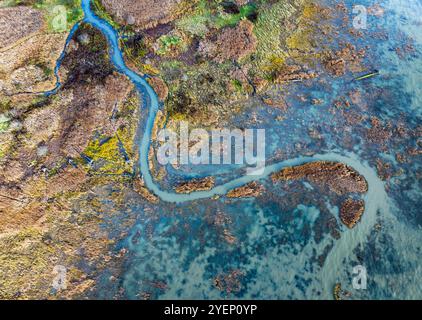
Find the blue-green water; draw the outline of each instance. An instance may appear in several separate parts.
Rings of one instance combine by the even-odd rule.
[[[269,111],[261,106],[254,106],[267,132],[271,132],[268,157],[280,149],[287,155],[287,160],[271,162],[261,177],[243,176],[237,171],[211,191],[180,195],[160,188],[154,181],[149,171],[148,158],[152,129],[157,112],[161,107],[156,94],[145,79],[126,66],[118,44],[118,34],[110,25],[93,14],[89,0],[83,0],[84,20],[102,32],[107,39],[111,50],[111,60],[118,71],[126,75],[138,89],[143,99],[142,111],[148,115],[140,144],[140,168],[147,187],[162,199],[159,205],[133,204],[131,210],[137,214],[138,220],[128,238],[118,246],[130,249],[120,275],[121,280],[116,284],[103,279],[95,295],[100,298],[122,297],[136,299],[147,293],[153,298],[185,298],[200,299],[230,297],[268,299],[331,298],[334,284],[340,282],[353,293],[353,298],[421,298],[420,217],[421,192],[420,181],[416,174],[420,167],[420,158],[403,167],[406,173],[387,185],[377,176],[375,159],[400,151],[407,146],[400,144],[389,144],[384,151],[364,140],[365,123],[355,126],[347,125],[341,116],[329,112],[332,99],[345,94],[350,90],[359,88],[367,99],[365,109],[360,111],[370,116],[375,115],[383,121],[402,121],[413,130],[420,123],[422,70],[420,20],[422,10],[420,1],[380,1],[386,11],[382,18],[370,17],[369,22],[371,26],[362,39],[353,40],[360,46],[369,45],[368,68],[380,70],[381,77],[357,83],[346,77],[325,84],[317,83],[303,91],[303,87],[291,88],[292,95],[287,98],[291,106],[287,120],[275,126],[273,120],[276,111]],[[285,167],[318,160],[338,161],[350,165],[367,179],[370,189],[365,197],[366,207],[363,219],[355,229],[349,231],[340,226],[338,218],[338,203],[331,203],[330,197],[314,193],[311,186],[297,184],[286,190],[277,190],[267,179],[270,174]],[[268,191],[263,198],[245,200],[210,199],[216,195],[223,196],[227,191],[256,179],[260,179]],[[368,270],[369,288],[363,291],[353,291],[351,281],[353,266],[363,264]],[[228,274],[234,270],[241,270],[236,277],[237,290],[221,293],[212,282],[220,274]],[[401,60],[393,50],[407,37],[414,41],[415,53]],[[324,106],[308,106],[294,98],[295,89],[312,97],[324,98]],[[318,145],[308,137],[308,128],[318,125],[325,144]],[[331,234],[333,218],[341,235],[339,240]],[[388,37],[381,40],[370,35],[376,31],[384,31]],[[235,240],[234,244],[224,240],[228,230]],[[304,145],[304,152],[290,147],[298,143]],[[325,253],[326,259],[321,266],[317,258]],[[312,150],[314,156],[302,156]],[[380,232],[375,227],[378,223],[383,227]],[[350,9],[353,2],[345,2]],[[352,146],[345,142],[352,138]],[[224,223],[216,223],[223,216]],[[409,145],[416,142],[409,138]]]
[[[263,174],[259,176],[249,175],[233,180],[223,185],[218,186],[209,191],[201,192],[195,192],[188,194],[178,194],[174,192],[168,192],[160,189],[158,185],[154,182],[149,169],[148,156],[151,143],[151,135],[153,128],[155,119],[160,106],[159,100],[157,95],[145,79],[126,66],[123,56],[118,44],[118,34],[108,23],[102,20],[91,11],[89,0],[83,0],[82,5],[85,15],[84,21],[95,27],[105,35],[111,48],[111,60],[118,71],[126,75],[138,89],[143,97],[144,101],[143,109],[148,113],[148,117],[142,137],[140,145],[140,169],[146,185],[153,193],[160,197],[162,201],[181,203],[202,199],[211,198],[217,195],[225,195],[228,191],[253,181],[266,178],[273,173],[279,171],[283,168],[302,164],[320,160],[325,160],[343,162],[353,167],[356,162],[350,160],[346,157],[331,153],[324,155],[317,155],[310,157],[299,157],[269,166],[267,166]]]

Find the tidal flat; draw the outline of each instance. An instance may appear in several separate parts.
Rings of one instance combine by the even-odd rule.
[[[0,1],[0,298],[5,299],[349,299],[422,299],[421,248],[422,63],[421,4],[419,0],[365,0],[366,26],[357,25],[353,1],[309,0],[248,1],[162,0],[116,1],[110,0],[54,1]],[[247,177],[244,167],[233,165],[159,165],[157,133],[163,128],[175,129],[181,121],[189,123],[189,129],[248,128],[266,130],[266,171],[258,177]],[[368,276],[367,290],[353,288],[355,266],[364,266]],[[66,286],[58,289],[54,287],[56,266],[66,269]],[[64,6],[66,28],[57,28],[54,6]],[[151,118],[154,102],[157,108],[155,117]]]

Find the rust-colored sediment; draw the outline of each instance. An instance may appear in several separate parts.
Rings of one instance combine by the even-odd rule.
[[[212,177],[206,177],[206,178],[198,180],[193,180],[186,182],[182,183],[175,188],[176,192],[179,193],[188,194],[197,191],[206,191],[210,190],[214,187],[215,183],[215,179]]]
[[[264,187],[260,184],[256,182],[251,182],[251,183],[236,189],[234,189],[228,192],[227,197],[232,198],[240,198],[257,197],[261,195],[264,190]]]
[[[299,166],[286,168],[277,173],[271,175],[273,182],[282,181],[286,181],[306,179],[315,184],[321,186],[326,186],[333,192],[339,195],[345,195],[351,193],[366,193],[368,190],[368,184],[364,177],[357,173],[353,168],[341,163],[320,161]]]
[[[118,1],[110,0],[101,0],[102,4],[118,23],[125,24],[134,25],[143,29],[146,29],[154,27],[158,25],[167,23],[173,20],[178,12],[177,8],[181,1],[182,0],[140,0],[136,1],[130,0],[122,0]]]
[[[365,202],[362,200],[356,200],[349,198],[343,204],[340,211],[340,216],[341,220],[347,227],[351,229],[355,227],[358,222],[359,222],[363,215],[365,210]]]

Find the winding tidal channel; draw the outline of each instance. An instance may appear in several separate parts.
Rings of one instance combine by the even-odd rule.
[[[323,292],[331,292],[331,286],[336,277],[337,269],[353,248],[366,240],[376,222],[376,216],[378,211],[385,213],[389,211],[390,202],[385,190],[385,185],[378,177],[374,169],[362,161],[354,154],[350,153],[342,155],[334,153],[318,154],[311,157],[300,157],[267,166],[263,174],[259,176],[245,175],[229,182],[215,187],[209,191],[199,192],[194,192],[190,194],[180,194],[170,191],[162,190],[155,182],[150,172],[148,156],[151,145],[151,136],[156,116],[161,104],[156,93],[144,77],[133,71],[125,64],[123,54],[119,46],[119,36],[116,30],[107,22],[95,15],[91,8],[91,0],[82,0],[82,7],[84,14],[84,21],[100,31],[106,37],[110,50],[110,59],[117,71],[127,76],[137,89],[142,98],[142,110],[148,112],[148,116],[139,146],[140,158],[140,170],[147,188],[164,202],[179,203],[179,204],[192,201],[211,198],[215,196],[224,196],[229,191],[256,180],[266,179],[273,173],[287,167],[296,166],[317,161],[331,161],[343,163],[353,168],[367,180],[369,189],[364,198],[366,205],[365,213],[360,223],[352,230],[348,230],[343,233],[341,239],[336,242],[325,263],[322,272],[326,285]],[[69,40],[79,25],[79,23],[72,28]],[[60,66],[61,56],[57,62],[56,75]],[[50,94],[56,92],[60,85],[58,79],[57,87]]]

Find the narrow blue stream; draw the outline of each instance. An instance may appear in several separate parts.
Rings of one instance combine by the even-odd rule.
[[[65,43],[64,49],[58,59],[55,66],[54,71],[55,76],[56,80],[56,84],[54,88],[50,91],[43,93],[47,96],[54,95],[60,88],[62,84],[60,79],[59,72],[62,62],[66,55],[66,51],[70,41],[73,37],[75,33],[78,29],[80,25],[80,22],[77,22],[71,29]]]
[[[250,175],[246,175],[214,188],[208,191],[200,192],[195,192],[188,194],[179,194],[162,190],[154,181],[149,168],[148,157],[151,141],[151,133],[153,129],[154,123],[160,104],[158,96],[153,89],[148,83],[145,77],[139,75],[128,67],[124,62],[124,58],[119,46],[119,37],[117,33],[110,24],[95,15],[91,9],[90,0],[82,0],[82,8],[85,15],[84,22],[88,23],[103,33],[107,40],[110,48],[111,61],[118,71],[127,76],[136,87],[144,98],[144,109],[148,111],[148,117],[142,139],[140,145],[140,169],[147,188],[165,202],[180,203],[224,195],[229,191],[253,181],[264,179],[273,173],[290,166],[295,166],[316,161],[331,161],[342,162],[354,168],[359,172],[364,175],[365,168],[356,159],[333,153],[322,155],[317,155],[310,157],[299,157],[294,159],[290,159],[267,167],[262,175],[258,176]],[[371,184],[370,179],[366,180]]]
[[[290,166],[295,166],[317,161],[332,161],[344,163],[352,167],[368,180],[369,189],[364,198],[366,205],[365,213],[361,223],[352,230],[347,230],[342,233],[341,239],[336,242],[321,271],[324,281],[325,298],[329,298],[329,294],[332,290],[331,286],[336,280],[337,270],[355,247],[365,242],[376,222],[378,210],[388,215],[390,211],[390,200],[385,190],[385,184],[379,178],[375,170],[366,163],[362,162],[356,154],[350,153],[342,155],[335,153],[320,154],[309,157],[298,157],[267,166],[263,174],[259,176],[245,175],[207,191],[188,194],[178,194],[174,192],[163,190],[156,184],[150,172],[148,156],[151,145],[151,135],[157,113],[160,107],[159,98],[147,81],[145,76],[138,75],[125,64],[123,55],[119,45],[119,37],[117,32],[111,25],[94,14],[90,6],[91,0],[82,0],[82,8],[85,16],[83,22],[88,23],[100,31],[106,37],[110,50],[110,58],[117,71],[127,76],[137,89],[142,97],[143,104],[142,109],[148,112],[148,116],[140,143],[140,170],[147,188],[159,197],[162,201],[173,203],[182,203],[202,199],[207,199],[216,196],[222,196],[232,189],[239,187],[253,181],[265,179],[273,173]],[[61,57],[58,62],[56,73],[60,65]],[[60,85],[59,80],[54,92]],[[76,25],[72,30],[76,30]]]

